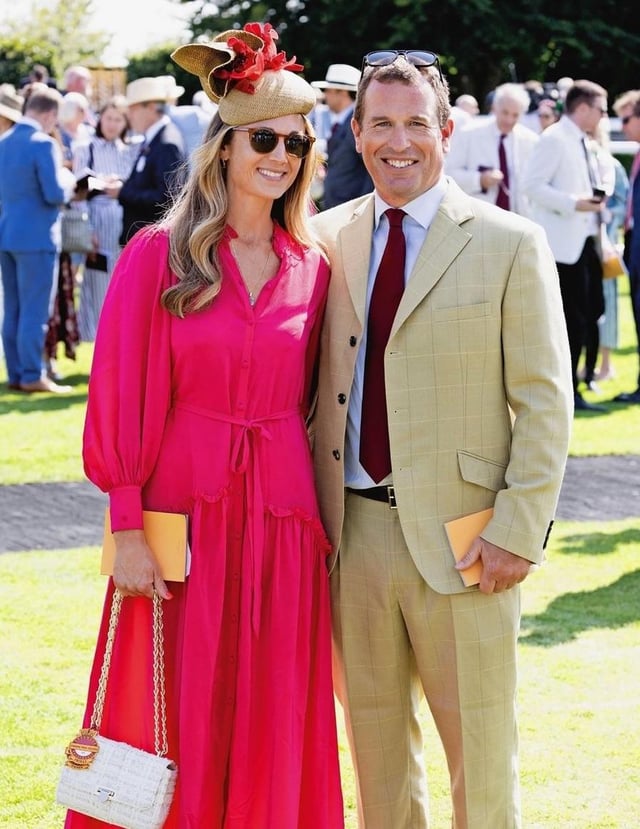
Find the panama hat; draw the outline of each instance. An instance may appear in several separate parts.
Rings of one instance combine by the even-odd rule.
[[[312,87],[322,90],[329,89],[343,89],[349,91],[356,92],[361,75],[361,72],[355,67],[345,64],[333,64],[328,67],[325,79],[321,81],[315,81],[311,83]]]
[[[16,124],[22,116],[22,112],[24,100],[16,91],[14,87],[10,84],[2,84],[0,87],[0,115]]]
[[[172,53],[171,58],[185,70],[197,75],[207,96],[218,105],[218,113],[223,122],[231,126],[238,126],[292,114],[307,115],[316,104],[316,95],[313,88],[297,73],[304,68],[295,62],[295,58],[288,60],[284,52],[277,52],[275,45],[278,35],[270,24],[249,23],[241,30],[230,30],[217,35],[210,43],[197,43],[181,46]]]
[[[126,88],[126,97],[128,105],[151,102],[160,102],[167,103],[174,100],[184,92],[184,88],[177,86],[174,79],[172,85],[168,81],[169,76],[162,76],[158,77],[146,77],[140,78],[129,83]]]
[[[170,100],[176,100],[184,94],[185,88],[177,84],[174,75],[167,75],[165,76],[160,76],[167,86],[167,93],[169,96]]]

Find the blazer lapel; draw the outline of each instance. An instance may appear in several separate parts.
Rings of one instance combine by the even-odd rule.
[[[372,195],[356,208],[349,223],[340,230],[337,241],[338,260],[342,262],[345,278],[355,311],[363,328],[365,323],[366,292],[371,248],[371,241],[374,219],[374,200]]]
[[[438,282],[446,270],[470,240],[472,235],[463,228],[463,223],[474,216],[471,202],[453,182],[449,180],[447,191],[433,220],[408,281],[395,318],[391,333],[391,337],[407,319],[417,306]]]

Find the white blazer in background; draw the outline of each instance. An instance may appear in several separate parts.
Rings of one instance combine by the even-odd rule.
[[[575,211],[575,203],[580,199],[589,198],[593,192],[582,143],[584,134],[568,116],[562,116],[559,122],[550,126],[542,133],[536,146],[529,158],[523,175],[522,184],[531,203],[531,218],[543,226],[556,261],[563,264],[574,264],[582,252],[586,238],[597,234],[599,217],[596,213]]]
[[[466,193],[482,200],[495,204],[499,190],[496,185],[483,192],[480,182],[480,167],[500,169],[498,153],[500,134],[494,116],[479,123],[475,120],[458,131],[454,130],[449,153],[445,158],[445,171]],[[511,210],[521,215],[529,216],[530,212],[528,201],[522,190],[521,181],[522,171],[539,137],[533,132],[520,124],[516,124],[505,140],[505,146],[509,176],[509,186]]]

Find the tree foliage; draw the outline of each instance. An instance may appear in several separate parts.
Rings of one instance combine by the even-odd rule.
[[[349,0],[348,4],[327,0],[216,0],[215,6],[203,1],[192,22],[194,36],[208,36],[252,20],[268,21],[281,33],[280,47],[304,61],[307,79],[323,78],[328,64],[342,62],[360,66],[363,54],[375,48],[428,48],[440,54],[454,96],[469,91],[481,100],[496,84],[511,80],[552,82],[563,76],[588,78],[604,85],[612,98],[629,87],[637,86],[640,75],[640,19],[633,5],[612,0],[530,0],[525,5],[507,0],[450,0],[446,4],[432,0]]]
[[[191,25],[194,38],[208,38],[224,30],[238,27],[251,20],[270,22],[280,33],[280,46],[305,64],[305,75],[309,80],[322,79],[329,63],[361,64],[362,55],[375,48],[427,48],[439,53],[454,97],[468,91],[482,101],[494,86],[507,80],[552,82],[563,76],[591,79],[605,85],[611,99],[626,89],[640,85],[640,20],[633,4],[610,0],[530,0],[524,5],[507,0],[448,0],[447,4],[429,0],[350,0],[345,4],[330,0],[198,0],[174,0],[196,6]],[[4,24],[0,38],[0,80],[18,84],[34,63],[43,63],[59,80],[65,67],[75,63],[98,65],[109,36],[87,30],[87,21],[94,0],[60,0],[48,11],[36,2],[26,24]],[[175,43],[155,47],[130,59],[127,71],[128,81],[146,75],[173,74],[186,89],[185,102],[199,86],[197,79],[181,70],[169,59]]]
[[[176,42],[164,45],[159,45],[142,53],[130,57],[127,69],[127,80],[131,81],[141,77],[151,77],[165,75],[173,75],[176,79],[177,84],[185,87],[185,92],[178,103],[185,104],[190,103],[195,92],[201,89],[200,81],[196,76],[184,70],[171,60],[170,54],[176,47]]]
[[[109,40],[108,35],[90,30],[86,24],[94,0],[59,0],[52,9],[33,4],[27,23],[13,22],[3,25],[4,35],[0,37],[0,78],[17,86],[35,64],[41,64],[47,67],[51,76],[61,83],[65,67],[79,64],[96,65]]]

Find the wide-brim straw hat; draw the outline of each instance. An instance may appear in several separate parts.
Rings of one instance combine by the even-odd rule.
[[[0,115],[16,124],[21,119],[23,110],[24,101],[23,97],[18,94],[13,86],[9,84],[2,84],[0,87]]]
[[[171,55],[172,59],[184,69],[199,77],[203,90],[211,100],[218,104],[218,113],[223,122],[231,126],[239,126],[292,114],[308,114],[316,104],[315,90],[295,71],[303,68],[295,63],[295,59],[288,62],[283,52],[277,53],[274,45],[277,35],[269,25],[247,24],[244,30],[229,30],[218,35],[209,43],[189,44],[178,48]]]
[[[127,84],[125,97],[128,105],[132,105],[141,103],[156,102],[167,103],[176,99],[184,93],[184,88],[176,85],[174,80],[173,84],[168,82],[168,76],[161,76],[157,77],[142,77]]]

